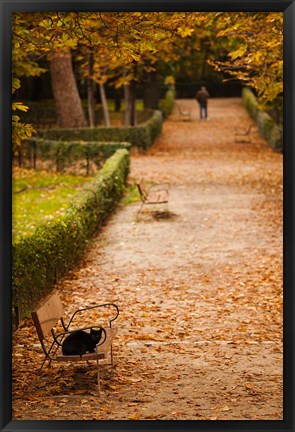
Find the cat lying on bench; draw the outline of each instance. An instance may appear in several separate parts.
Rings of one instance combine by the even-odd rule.
[[[101,339],[103,330],[101,329],[97,330],[97,331],[91,328],[90,333],[85,332],[87,331],[79,330],[75,332],[66,337],[66,338],[62,344],[62,351],[63,355],[79,355],[80,357],[87,352],[91,353],[95,351],[96,346]]]

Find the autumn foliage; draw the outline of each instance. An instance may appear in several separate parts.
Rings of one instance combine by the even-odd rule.
[[[74,56],[79,66],[80,74],[89,84],[89,96],[91,96],[92,83],[99,85],[101,90],[104,83],[109,82],[116,87],[125,86],[126,92],[131,91],[133,82],[143,80],[144,74],[154,71],[159,63],[168,64],[176,71],[184,60],[188,70],[192,61],[203,65],[199,73],[204,73],[206,63],[213,65],[219,70],[246,83],[255,89],[258,95],[264,103],[281,103],[283,62],[282,55],[282,13],[255,13],[149,12],[115,12],[107,13],[91,12],[87,13],[69,12],[67,13],[16,13],[13,17],[13,63],[14,89],[18,86],[23,76],[39,76],[44,70],[39,61],[47,58],[52,67],[52,87],[58,89],[55,97],[60,116],[65,115],[65,119],[60,123],[66,125],[70,114],[65,112],[72,103],[65,101],[66,97],[54,73],[54,68],[61,59],[60,54],[66,51]],[[33,133],[30,125],[21,125],[18,116],[14,115],[13,141],[15,146],[20,145],[22,140]],[[74,121],[69,123],[78,126],[86,123],[81,109]],[[20,103],[14,101],[13,110],[27,109]],[[67,82],[74,77],[69,73]],[[80,106],[79,100],[72,108]],[[130,93],[131,103],[134,96]],[[74,84],[70,87],[74,92]]]

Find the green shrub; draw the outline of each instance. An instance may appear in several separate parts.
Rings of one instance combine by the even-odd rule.
[[[283,152],[283,130],[281,126],[277,125],[273,119],[264,111],[260,108],[255,96],[249,88],[243,88],[242,95],[243,103],[252,118],[256,123],[260,134],[268,143],[274,150],[279,152]]]
[[[144,150],[151,146],[156,136],[161,132],[163,119],[160,111],[154,111],[152,116],[144,123],[138,126],[126,127],[115,127],[105,128],[107,127],[92,128],[60,129],[39,130],[37,136],[46,140],[75,142],[76,141],[80,141],[88,142],[92,141],[99,142],[127,142]]]
[[[250,89],[246,88],[243,88],[242,93],[242,97],[243,103],[246,109],[249,113],[251,117],[255,120],[257,113],[258,109],[259,111],[259,106],[255,96]]]
[[[52,98],[47,100],[37,101],[25,101],[25,105],[29,106],[29,111],[21,113],[21,120],[27,123],[32,123],[35,128],[46,128],[57,127],[58,122],[57,117],[55,102]],[[101,104],[95,104],[95,123],[100,124],[103,120],[103,112]],[[87,121],[89,116],[88,111],[88,100],[82,100],[82,105]]]
[[[89,174],[89,163],[90,161],[94,162],[97,168],[100,168],[103,162],[105,161],[120,148],[130,149],[131,143],[121,142],[85,142],[71,141],[73,142],[48,140],[37,138],[31,138],[23,143],[22,147],[18,149],[14,157],[19,157],[19,152],[21,152],[22,165],[38,168],[38,161],[51,161],[57,172],[63,171],[67,167],[71,166],[72,163],[79,161],[85,161],[86,176]]]
[[[169,88],[165,95],[165,98],[160,101],[159,106],[159,107],[163,113],[163,116],[165,119],[169,117],[172,113],[174,108],[175,100],[175,91],[173,88]]]
[[[23,122],[28,123],[32,123],[35,128],[42,129],[54,128],[58,127],[58,123],[55,102],[53,99],[49,100],[35,101],[24,101],[24,104],[30,108],[27,112],[21,112],[20,115]],[[124,111],[125,101],[122,99],[121,112],[114,112],[114,104],[113,100],[109,100],[108,103],[111,122],[124,121]],[[136,100],[136,113],[138,122],[145,122],[152,114],[151,110],[144,110],[142,100]],[[104,117],[102,105],[97,103],[95,106],[95,125],[104,125]],[[89,120],[88,101],[84,99],[81,100],[87,123]]]
[[[92,179],[76,197],[73,203],[61,219],[40,226],[33,235],[19,240],[13,246],[12,272],[13,286],[13,307],[18,309],[22,315],[31,311],[41,298],[51,290],[54,283],[62,276],[67,273],[80,258],[90,237],[99,229],[104,220],[115,207],[124,189],[129,170],[129,152],[125,149],[121,149],[108,159],[101,171]]]

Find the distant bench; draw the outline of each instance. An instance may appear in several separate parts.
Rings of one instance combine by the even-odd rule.
[[[234,135],[235,133],[235,142],[240,142],[238,143],[247,142],[251,142],[251,134],[253,127],[255,126],[250,124],[249,126],[245,127],[236,127],[235,130]]]
[[[74,362],[81,361],[96,360],[97,366],[97,372],[98,394],[100,394],[99,360],[106,359],[108,353],[110,350],[111,362],[113,366],[113,352],[112,347],[113,341],[118,329],[112,326],[112,322],[117,319],[119,312],[118,307],[113,303],[108,303],[100,304],[79,309],[74,312],[67,325],[63,318],[63,307],[60,298],[58,294],[53,294],[45,299],[41,306],[32,313],[32,317],[45,357],[41,367],[41,371],[47,359],[50,365],[51,361],[66,362]],[[103,335],[101,340],[96,346],[96,351],[92,353],[86,353],[82,355],[64,355],[61,353],[62,341],[68,335],[78,330],[89,330],[92,328],[101,328]],[[70,330],[70,326],[75,316],[79,313],[102,307],[109,307],[115,309],[115,315],[110,319],[108,319],[108,327],[103,327],[99,325],[95,324],[86,327],[73,329]],[[58,332],[54,329],[59,322],[63,330],[62,332]]]
[[[189,109],[185,108],[178,104],[176,104],[178,113],[181,116],[179,117],[185,121],[190,121],[191,119],[191,111]]]
[[[140,213],[144,205],[149,205],[166,204],[166,211],[168,211],[169,191],[170,187],[170,183],[165,183],[147,186],[142,178],[137,184],[137,186],[141,201],[141,206],[138,211],[137,216]]]

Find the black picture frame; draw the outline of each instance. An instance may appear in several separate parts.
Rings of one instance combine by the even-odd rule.
[[[1,376],[0,425],[2,431],[73,431],[136,430],[140,429],[157,431],[164,430],[237,431],[281,431],[295,431],[294,412],[294,313],[294,247],[295,243],[294,228],[294,175],[295,171],[294,156],[294,102],[295,92],[294,88],[295,62],[294,50],[295,38],[295,1],[283,0],[210,1],[187,0],[183,2],[171,0],[163,1],[126,1],[122,0],[112,1],[66,1],[54,0],[50,1],[0,0],[1,58],[0,81],[1,100],[0,125],[1,138],[0,159],[0,170],[1,224],[0,228],[1,248],[0,274],[1,278],[0,304],[1,308],[0,324],[1,334]],[[283,196],[284,226],[284,366],[284,420],[278,421],[131,421],[13,421],[11,403],[11,353],[12,324],[11,309],[11,194],[11,117],[11,16],[13,12],[24,11],[57,11],[71,11],[75,10],[86,11],[92,10],[109,11],[154,11],[158,10],[169,11],[200,11],[204,12],[215,11],[250,11],[273,12],[280,11],[284,13],[284,152],[283,160],[284,174],[284,192]]]

